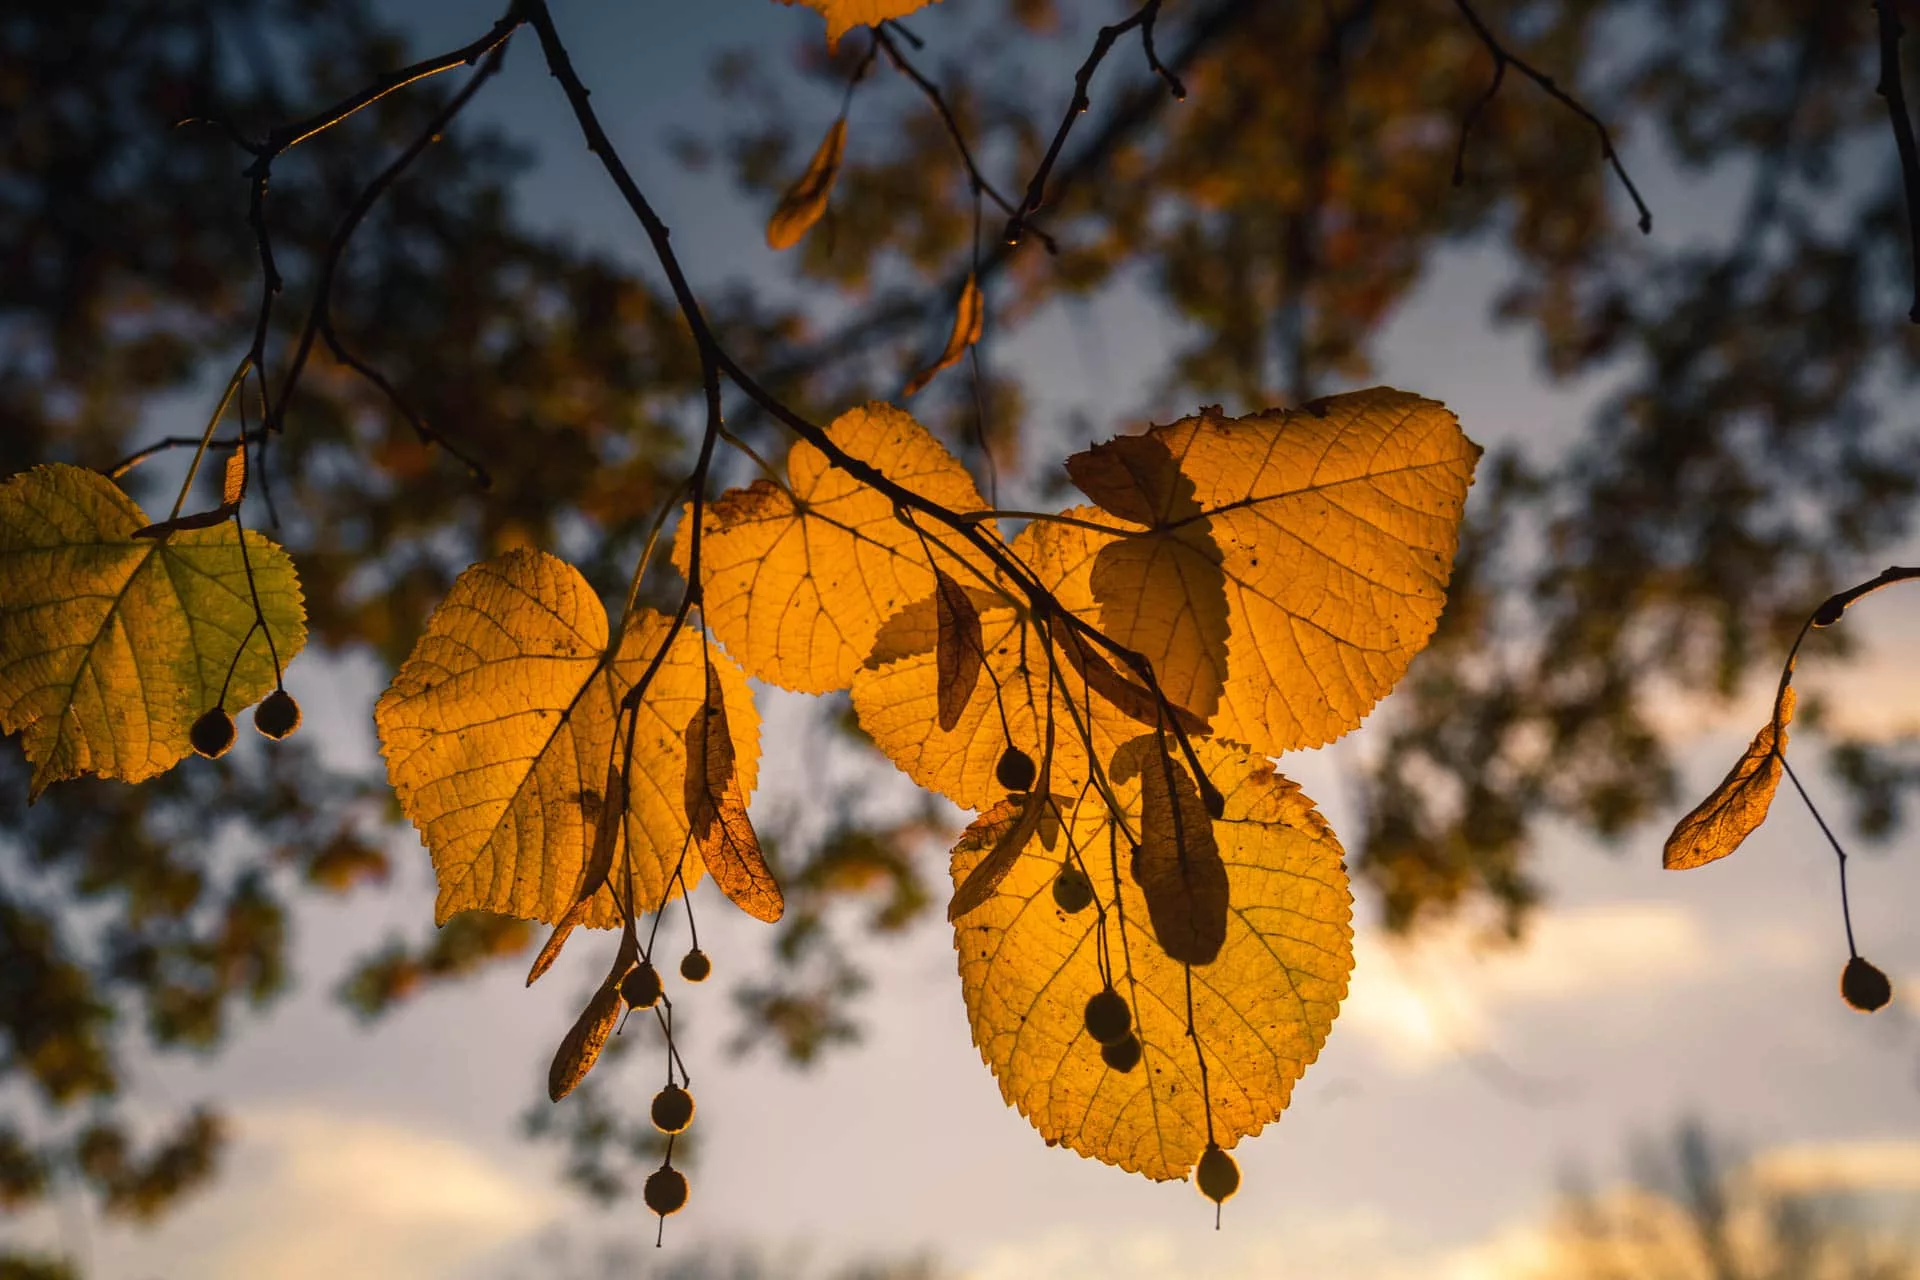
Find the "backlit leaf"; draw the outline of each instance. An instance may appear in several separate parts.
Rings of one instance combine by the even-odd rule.
[[[619,919],[613,895],[631,868],[637,911],[654,911],[666,900],[672,869],[685,850],[684,881],[691,888],[703,866],[698,850],[688,848],[685,729],[707,700],[708,647],[696,628],[683,626],[656,672],[638,709],[629,796],[623,809],[607,805],[603,788],[615,741],[615,708],[661,649],[671,620],[651,610],[635,610],[613,650],[605,608],[575,568],[551,556],[523,548],[471,567],[458,579],[375,710],[391,783],[431,853],[439,885],[436,918],[475,908],[553,923],[567,916],[602,823],[626,817],[620,835],[625,853],[579,923],[605,928]],[[723,686],[740,794],[750,794],[756,777],[758,722],[742,673],[715,653],[711,660]]]
[[[1788,743],[1788,728],[1795,710],[1796,690],[1789,684],[1778,695],[1772,716],[1717,788],[1677,824],[1664,846],[1663,865],[1669,869],[1692,869],[1731,854],[1764,821],[1783,772],[1782,754]]]
[[[149,538],[134,537],[150,520],[133,500],[98,472],[54,464],[15,476],[0,486],[0,731],[21,733],[36,796],[52,781],[90,773],[136,783],[165,771],[189,753],[189,726],[222,699],[230,712],[251,704],[275,687],[274,650],[284,667],[306,643],[305,613],[295,569],[283,549],[257,533],[247,532],[245,557],[233,521]],[[252,629],[254,589],[271,636]]]
[[[840,37],[855,26],[873,25],[909,14],[936,0],[781,0],[786,4],[800,3],[821,13],[826,19],[829,48],[836,46]]]
[[[962,582],[976,581],[984,558],[950,530],[923,519],[926,540],[896,517],[891,501],[850,475],[829,465],[821,451],[802,442],[789,453],[785,488],[765,479],[726,493],[705,508],[702,560],[703,596],[710,628],[749,674],[788,689],[816,694],[846,687],[871,650],[881,623],[903,607],[932,595],[936,563]],[[827,430],[835,444],[920,495],[963,514],[984,506],[965,468],[905,411],[877,402],[841,415]],[[684,574],[689,564],[689,522],[683,521],[674,541],[674,560]]]
[[[814,153],[805,172],[781,197],[769,222],[766,235],[769,246],[776,250],[785,250],[799,243],[809,229],[823,216],[844,159],[846,132],[845,117],[836,119]]]
[[[1226,796],[1224,818],[1212,826],[1230,897],[1223,940],[1214,963],[1189,967],[1166,956],[1149,931],[1150,906],[1127,868],[1128,842],[1091,794],[1062,814],[1063,842],[1052,852],[1030,838],[988,901],[955,924],[955,941],[973,1038],[1007,1098],[1048,1140],[1158,1180],[1187,1174],[1206,1147],[1206,1098],[1219,1144],[1226,1148],[1281,1115],[1296,1080],[1318,1054],[1345,993],[1351,965],[1351,900],[1340,847],[1310,803],[1266,761],[1202,743],[1201,761]],[[1130,1006],[1144,1061],[1131,1072],[1110,1070],[1084,1024],[1084,1005],[1106,982],[1098,961],[1103,926],[1114,985]],[[981,814],[953,852],[952,879],[961,885],[1021,814],[1010,801]],[[1094,886],[1098,909],[1069,914],[1056,908],[1051,888],[1069,846]],[[1115,784],[1130,830],[1140,830],[1141,789],[1137,780]],[[1195,1042],[1187,1031],[1189,991],[1199,1054],[1205,1054],[1207,1087],[1203,1096]]]
[[[1403,392],[1379,388],[1327,398],[1306,408],[1229,419],[1212,412],[1103,444],[1068,460],[1069,475],[1103,510],[1067,512],[1115,531],[1077,529],[1079,546],[1059,544],[1062,604],[1095,617],[1104,633],[1150,659],[1166,694],[1221,735],[1270,755],[1322,744],[1350,731],[1399,678],[1430,636],[1442,610],[1468,484],[1479,453],[1444,406]]]
[[[708,665],[706,699],[688,722],[685,733],[687,767],[684,800],[693,838],[708,871],[727,897],[748,914],[767,922],[777,921],[783,913],[783,895],[767,865],[747,813],[746,801],[740,787],[719,661]]]
[[[940,373],[958,362],[981,337],[984,319],[984,298],[971,271],[967,278],[958,303],[953,327],[946,346],[933,364],[912,377],[903,390],[902,397],[911,397],[926,386]]]
[[[1165,739],[1150,733],[1123,744],[1111,762],[1114,782],[1140,781],[1141,801],[1137,851],[1133,854],[1130,874],[1144,896],[1156,939],[1169,958],[1192,964],[1211,964],[1224,941],[1229,904],[1227,879],[1208,813],[1186,762],[1169,752]]]
[[[962,586],[944,572],[937,569],[935,598],[937,621],[936,654],[938,725],[943,730],[952,731],[977,687],[983,662],[983,644],[978,611]]]

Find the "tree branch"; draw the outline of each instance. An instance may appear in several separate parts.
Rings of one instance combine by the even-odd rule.
[[[1906,103],[1900,65],[1899,48],[1904,29],[1889,0],[1874,0],[1878,26],[1879,78],[1876,91],[1886,102],[1901,168],[1908,225],[1910,255],[1913,259],[1914,297],[1909,313],[1910,322],[1920,323],[1920,152]]]
[[[1578,100],[1558,86],[1556,81],[1507,49],[1475,11],[1470,0],[1455,0],[1456,6],[1493,58],[1495,66],[1494,75],[1488,88],[1475,102],[1464,119],[1456,154],[1453,181],[1458,186],[1464,181],[1463,165],[1468,136],[1479,114],[1498,92],[1508,66],[1517,69],[1556,101],[1592,126],[1600,142],[1603,155],[1630,196],[1638,212],[1638,228],[1644,234],[1651,234],[1652,215],[1617,154],[1610,131],[1598,117]]]

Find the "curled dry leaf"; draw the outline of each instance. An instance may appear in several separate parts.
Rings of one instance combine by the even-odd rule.
[[[226,460],[223,478],[223,506],[237,510],[244,496],[247,476],[247,457],[245,448],[243,444],[236,447]]]
[[[710,663],[707,672],[707,695],[704,704],[689,719],[685,731],[687,765],[683,799],[693,839],[707,870],[726,896],[748,914],[767,923],[779,920],[784,910],[783,895],[767,864],[748,816],[745,799],[740,790],[719,665]]]
[[[253,531],[242,536],[224,516],[205,529],[175,525],[166,537],[141,538],[152,526],[139,506],[105,476],[78,467],[50,464],[0,483],[0,731],[21,734],[36,796],[53,782],[87,773],[137,783],[169,769],[191,751],[190,726],[218,702],[231,711],[250,705],[277,686],[274,652],[283,667],[300,652],[307,637],[302,594],[292,561],[280,547]],[[255,589],[267,632],[253,631]]]
[[[970,271],[960,296],[951,333],[941,354],[932,365],[913,376],[902,391],[903,397],[911,397],[927,386],[937,375],[958,362],[970,347],[979,341],[983,330],[984,314],[984,299],[974,274]]]
[[[935,598],[937,621],[936,663],[937,679],[937,724],[942,731],[952,731],[977,687],[983,664],[984,649],[979,613],[968,593],[948,574],[936,568]]]
[[[620,1016],[622,1002],[620,987],[622,979],[633,966],[637,951],[636,937],[630,930],[623,936],[613,966],[558,1048],[549,1070],[549,1097],[557,1103],[575,1088],[592,1068]]]
[[[846,123],[844,116],[835,120],[814,154],[802,176],[783,194],[770,219],[766,235],[768,245],[775,250],[785,250],[799,243],[806,233],[823,215],[844,159]]]
[[[1168,752],[1162,736],[1148,733],[1123,744],[1112,761],[1112,776],[1117,783],[1139,778],[1141,801],[1138,847],[1132,858],[1131,874],[1144,896],[1156,939],[1170,959],[1203,966],[1215,960],[1225,939],[1229,900],[1227,876],[1214,835],[1212,820],[1185,762]]]
[[[1057,824],[1060,809],[1071,802],[1049,794],[1043,784],[1028,791],[1013,820],[998,832],[987,855],[972,866],[965,879],[958,883],[948,909],[948,921],[956,921],[986,903],[1045,821],[1050,818]]]
[[[1789,684],[1778,694],[1772,719],[1759,732],[1719,786],[1675,826],[1664,847],[1663,864],[1667,869],[1692,869],[1730,855],[1764,821],[1783,772],[1782,754],[1788,745],[1788,728],[1794,712],[1796,693]]]

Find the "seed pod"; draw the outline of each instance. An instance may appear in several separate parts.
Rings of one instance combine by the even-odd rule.
[[[1093,901],[1093,888],[1086,876],[1070,863],[1062,866],[1052,885],[1052,893],[1055,903],[1064,913],[1075,914],[1087,908]]]
[[[1124,1073],[1130,1072],[1141,1062],[1142,1048],[1139,1040],[1133,1034],[1128,1034],[1121,1039],[1101,1046],[1101,1057],[1109,1068]]]
[[[1222,1203],[1236,1192],[1240,1184],[1240,1172],[1232,1157],[1213,1143],[1209,1143],[1196,1168],[1196,1182],[1202,1194],[1217,1204]]]
[[[1110,986],[1090,997],[1085,1007],[1084,1018],[1087,1031],[1097,1041],[1104,1045],[1110,1045],[1131,1037],[1131,1011],[1125,999]]]
[[[275,689],[254,711],[254,726],[263,735],[274,740],[283,740],[294,732],[302,723],[302,712],[297,702],[285,689]]]
[[[664,1166],[649,1175],[644,1186],[643,1199],[649,1209],[663,1217],[679,1211],[686,1203],[688,1196],[688,1185],[684,1174],[670,1166]]]
[[[631,1009],[648,1009],[653,1007],[661,997],[663,989],[659,973],[650,962],[642,961],[626,975],[621,984],[621,994]]]
[[[696,983],[703,982],[710,976],[712,969],[711,959],[697,947],[690,950],[683,958],[680,964],[680,974],[685,981]]]
[[[1843,997],[1853,1009],[1863,1012],[1874,1012],[1888,1004],[1892,994],[1891,982],[1884,971],[1856,954],[1848,962],[1843,971],[1840,986]]]
[[[205,758],[216,759],[224,755],[232,747],[236,735],[235,724],[230,714],[221,706],[215,706],[198,718],[190,728],[189,739],[193,750]]]
[[[676,1134],[685,1131],[689,1126],[695,1110],[695,1103],[690,1093],[679,1085],[670,1083],[655,1095],[652,1101],[650,1112],[653,1125],[663,1134]]]
[[[1003,753],[996,766],[995,776],[1000,785],[1009,792],[1027,792],[1034,784],[1037,777],[1037,770],[1032,758],[1019,748],[1009,745]]]

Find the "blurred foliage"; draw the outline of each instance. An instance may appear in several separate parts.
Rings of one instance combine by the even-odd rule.
[[[1489,0],[1476,7],[1513,48],[1578,93],[1633,147],[1711,185],[1712,226],[1640,236],[1586,125],[1512,74],[1476,118],[1459,187],[1451,184],[1462,118],[1488,88],[1492,60],[1450,2],[1190,0],[1165,14],[1159,51],[1189,90],[1178,105],[1125,41],[1107,61],[1035,220],[1060,246],[1004,245],[990,204],[979,215],[946,129],[913,86],[878,63],[854,96],[846,164],[826,217],[797,253],[810,307],[783,311],[741,285],[702,299],[742,366],[815,417],[897,387],[939,347],[975,257],[990,307],[978,394],[956,370],[913,406],[970,461],[1015,468],[1036,425],[994,357],[1048,306],[1139,283],[1166,309],[1175,348],[1126,356],[1158,370],[1163,401],[1291,402],[1373,377],[1374,339],[1448,248],[1487,247],[1506,265],[1493,319],[1529,334],[1547,374],[1597,389],[1597,408],[1568,448],[1555,436],[1486,459],[1442,629],[1369,736],[1355,868],[1397,927],[1483,900],[1523,925],[1536,832],[1553,820],[1616,838],[1672,805],[1674,772],[1653,711],[1679,694],[1726,695],[1776,659],[1809,607],[1909,530],[1920,456],[1909,408],[1920,340],[1904,320],[1909,261],[1867,7],[1814,0]],[[345,255],[331,306],[342,340],[494,480],[484,491],[454,458],[423,445],[377,387],[316,355],[264,472],[283,540],[300,564],[316,639],[395,664],[462,566],[522,542],[562,548],[604,594],[620,593],[652,514],[685,468],[696,354],[668,300],[621,261],[527,226],[511,197],[530,157],[470,120],[450,129],[380,203]],[[241,153],[218,121],[257,137],[415,57],[361,2],[76,0],[8,10],[0,29],[0,475],[53,459],[103,467],[151,440],[150,409],[210,402],[251,333],[260,294]],[[340,775],[298,747],[194,765],[140,788],[67,783],[28,811],[24,768],[12,743],[0,748],[0,1080],[0,1203],[17,1210],[74,1176],[111,1212],[149,1216],[212,1169],[221,1130],[210,1112],[138,1138],[113,1108],[141,1054],[217,1047],[239,1013],[284,991],[293,902],[385,884],[394,823],[379,777]],[[771,969],[743,981],[744,1041],[766,1040],[801,1061],[853,1036],[865,937],[911,923],[931,900],[919,830],[823,792],[823,819],[777,851],[794,903]],[[1047,143],[1103,7],[1018,0],[909,54],[941,89],[975,155],[1015,199]],[[722,61],[710,131],[673,140],[686,161],[721,165],[765,209],[805,164],[866,48],[857,32],[832,59],[813,41],[786,67],[749,52]],[[434,80],[387,97],[278,161],[267,211],[286,284],[268,350],[284,353],[330,231],[371,176],[420,131],[452,90]],[[518,949],[520,934],[477,916],[418,946],[396,941],[355,968],[339,989],[364,1014]],[[1890,830],[1920,772],[1885,744],[1860,743],[1837,758],[1870,830]],[[627,1130],[582,1099],[576,1124],[621,1145]],[[60,1274],[24,1256],[0,1262],[0,1276]],[[746,411],[734,429],[773,449],[765,420]]]
[[[1891,1203],[1906,1205],[1906,1212],[1886,1213],[1885,1187],[1771,1185],[1760,1165],[1744,1164],[1726,1144],[1693,1121],[1679,1125],[1667,1141],[1640,1144],[1634,1160],[1634,1186],[1603,1192],[1577,1185],[1570,1189],[1546,1236],[1545,1259],[1531,1272],[1541,1280],[1913,1280],[1920,1275],[1920,1235],[1911,1218],[1912,1192],[1894,1189]]]

